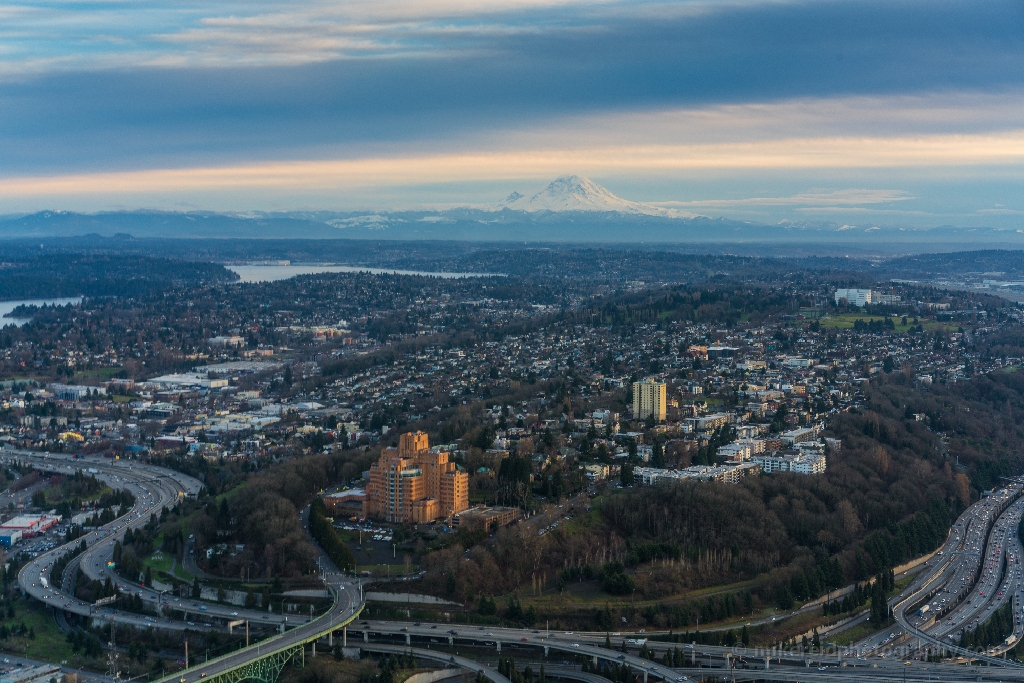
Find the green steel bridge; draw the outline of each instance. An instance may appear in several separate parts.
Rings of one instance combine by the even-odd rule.
[[[154,683],[238,683],[249,680],[261,683],[276,683],[285,665],[289,663],[304,665],[307,647],[312,657],[316,655],[316,643],[326,637],[331,648],[336,630],[341,630],[343,641],[347,638],[347,626],[357,618],[363,609],[363,601],[353,599],[353,594],[359,594],[358,588],[349,583],[354,590],[347,589],[339,583],[331,588],[335,598],[332,608],[317,619],[276,636],[161,678]]]

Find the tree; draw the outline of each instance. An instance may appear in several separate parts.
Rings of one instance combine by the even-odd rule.
[[[511,503],[517,505],[525,505],[531,494],[530,483],[530,476],[532,472],[532,464],[529,458],[525,457],[512,456],[502,460],[497,477],[498,481],[497,497],[500,503]]]
[[[478,613],[485,616],[489,616],[495,614],[497,610],[494,600],[487,597],[488,596],[481,595],[479,599]]]
[[[632,486],[635,480],[634,473],[634,466],[630,463],[623,463],[620,470],[620,481],[623,486]]]
[[[665,466],[664,449],[661,441],[655,440],[652,447],[651,466],[657,468],[664,468]]]
[[[523,620],[524,614],[520,602],[513,596],[509,596],[505,617],[509,621],[518,622]]]

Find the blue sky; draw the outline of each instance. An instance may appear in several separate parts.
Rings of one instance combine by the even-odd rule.
[[[95,210],[118,208],[206,209],[397,208],[492,203],[514,190],[535,191],[556,175],[587,175],[622,196],[698,213],[762,221],[809,220],[881,224],[1018,226],[1024,216],[1024,3],[1002,2],[595,2],[305,2],[15,2],[0,6],[0,213],[49,209]]]

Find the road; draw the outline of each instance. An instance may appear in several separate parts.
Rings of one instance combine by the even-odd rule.
[[[19,460],[45,471],[72,475],[77,470],[95,469],[98,478],[117,488],[128,488],[136,498],[135,506],[129,513],[98,529],[88,532],[76,540],[39,554],[23,566],[18,575],[19,584],[27,594],[57,608],[87,617],[93,616],[145,628],[155,624],[157,618],[106,608],[100,609],[76,598],[71,594],[49,584],[48,572],[58,558],[85,540],[88,548],[79,561],[84,569],[102,563],[112,556],[115,542],[123,537],[125,531],[146,525],[151,514],[159,514],[164,506],[173,506],[182,495],[195,495],[202,486],[197,480],[182,474],[132,461],[113,461],[101,459],[74,459],[70,456],[54,454],[44,455],[35,452],[4,449],[0,454],[0,462]],[[184,629],[188,627],[185,622],[179,624],[167,623],[165,627]]]
[[[676,670],[658,661],[604,648],[605,633],[554,633],[523,629],[453,627],[449,625],[394,622],[361,622],[349,635],[356,644],[391,645],[423,645],[428,649],[445,645],[512,649],[531,648],[540,653],[561,652],[627,664],[643,676],[675,681],[707,673],[709,668],[726,669],[738,679],[763,678],[768,665],[775,680],[875,680],[887,678],[962,680],[966,668],[916,662],[908,665],[900,658],[867,655],[847,650],[831,655],[683,645],[647,642],[656,653],[681,646],[695,666]],[[1024,511],[1024,500],[1011,504],[1011,493],[1007,490],[972,507],[957,520],[944,547],[931,563],[896,600],[902,628],[938,641],[958,624],[981,622],[1013,596],[1021,606],[1019,557],[1024,553],[1016,536],[1016,525]],[[19,573],[19,583],[29,595],[66,611],[143,628],[153,626],[166,629],[219,628],[222,621],[242,619],[284,627],[283,634],[175,674],[173,680],[195,683],[267,656],[268,652],[284,652],[316,639],[356,617],[362,608],[362,593],[358,582],[338,572],[322,555],[322,579],[336,599],[330,610],[314,619],[277,615],[177,597],[166,598],[118,577],[123,587],[141,592],[145,600],[169,603],[173,610],[209,618],[209,622],[192,622],[97,608],[69,596],[70,582],[56,588],[41,580],[58,557],[75,543],[45,552],[32,559]],[[73,460],[69,457],[8,450],[0,452],[0,460],[14,457],[50,471],[68,473],[81,468],[94,468],[98,477],[117,487],[130,489],[136,496],[136,506],[129,514],[84,536],[90,547],[77,561],[89,577],[105,578],[114,543],[127,529],[145,525],[151,514],[175,503],[179,496],[198,491],[199,483],[178,473],[133,462]],[[980,680],[1024,680],[1024,667],[985,667],[970,674]],[[906,612],[926,600],[946,617],[936,625]],[[618,646],[636,634],[614,634],[611,644]],[[995,657],[987,658],[994,664],[1011,664]],[[985,593],[969,600],[965,593]],[[458,665],[479,668],[469,660]]]
[[[109,575],[124,587],[141,591],[145,600],[160,602],[161,596],[139,585],[109,574],[106,562],[112,556],[114,544],[127,530],[146,525],[151,515],[175,504],[180,496],[197,494],[201,486],[197,480],[173,471],[132,461],[113,461],[98,459],[74,459],[69,456],[49,455],[7,449],[0,452],[0,462],[17,459],[32,464],[36,469],[72,475],[77,469],[94,469],[97,477],[118,488],[127,488],[136,496],[136,503],[131,511],[109,524],[68,543],[33,557],[18,573],[19,584],[26,593],[45,603],[65,611],[142,628],[151,627],[180,630],[199,627],[199,623],[135,614],[109,608],[97,608],[74,597],[70,592],[70,580],[59,586],[50,585],[47,575],[55,560],[85,539],[88,549],[75,561],[90,578],[104,578]],[[363,604],[361,587],[358,581],[344,575],[322,553],[319,559],[323,584],[335,597],[332,608],[315,618],[278,615],[188,599],[172,598],[167,602],[174,609],[228,621],[250,618],[264,624],[273,623],[283,630],[282,634],[168,677],[180,681],[196,681],[229,670],[273,651],[286,650],[323,632],[331,631],[358,615]],[[202,622],[202,628],[221,628],[211,622]]]
[[[1015,634],[1020,637],[1021,579],[1019,560],[1022,551],[1016,529],[1024,512],[1024,499],[1020,498],[1021,484],[1015,484],[980,501],[966,510],[957,521],[946,543],[933,560],[930,571],[922,572],[915,581],[894,599],[893,616],[899,626],[877,646],[883,646],[911,638],[928,645],[992,664],[1014,665],[998,658],[1009,646],[991,648],[983,653],[974,653],[956,646],[964,629],[972,630],[989,620],[994,613],[1016,595]]]
[[[969,667],[879,657],[808,654],[736,647],[692,646],[654,641],[645,642],[656,657],[648,659],[637,656],[638,643],[629,644],[630,654],[621,652],[622,640],[635,640],[637,633],[611,635],[611,650],[604,647],[605,633],[546,632],[542,630],[454,626],[446,624],[364,621],[351,625],[349,643],[378,652],[383,644],[395,648],[432,649],[447,654],[454,649],[463,657],[481,662],[491,661],[500,654],[514,657],[520,666],[531,658],[545,657],[542,661],[565,664],[565,655],[587,656],[628,665],[645,678],[654,677],[671,682],[705,677],[715,672],[736,674],[737,680],[768,679],[786,681],[818,681],[841,680],[874,681],[883,679],[934,680],[963,681],[967,674],[973,680],[1024,681],[1024,670],[996,667]],[[659,661],[666,649],[680,648],[690,667],[672,668]],[[771,674],[765,673],[766,663]]]
[[[37,556],[18,573],[21,586],[30,595],[69,612],[137,626],[160,626],[169,630],[203,629],[223,630],[226,622],[245,619],[258,624],[288,627],[309,622],[310,616],[281,614],[163,594],[120,576],[106,564],[112,560],[115,542],[123,538],[125,531],[146,525],[152,513],[159,515],[163,508],[173,506],[181,495],[195,495],[202,485],[197,480],[177,472],[132,461],[115,461],[99,458],[75,459],[69,456],[54,454],[44,456],[35,452],[6,450],[0,452],[0,461],[15,459],[30,463],[37,469],[70,475],[77,470],[96,469],[95,476],[112,487],[129,489],[137,499],[131,512],[100,529],[84,535],[70,544],[59,546]],[[167,608],[168,616],[139,615],[106,607],[99,608],[74,598],[70,585],[61,589],[44,585],[41,580],[56,559],[78,544],[84,538],[89,549],[74,561],[88,578],[103,581],[109,577],[123,592],[136,593],[159,615]]]

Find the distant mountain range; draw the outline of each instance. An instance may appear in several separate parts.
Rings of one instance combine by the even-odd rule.
[[[240,213],[132,211],[85,214],[49,210],[25,216],[0,217],[0,239],[15,239],[119,234],[142,238],[447,240],[499,242],[730,244],[857,245],[862,247],[907,245],[908,250],[963,248],[966,243],[976,247],[1024,248],[1024,233],[1013,229],[938,227],[926,229],[841,225],[833,223],[791,222],[768,225],[688,214],[620,198],[587,178],[568,176],[554,180],[542,191],[528,197],[516,192],[494,206],[479,208],[464,207],[430,211],[350,212],[313,211]]]

